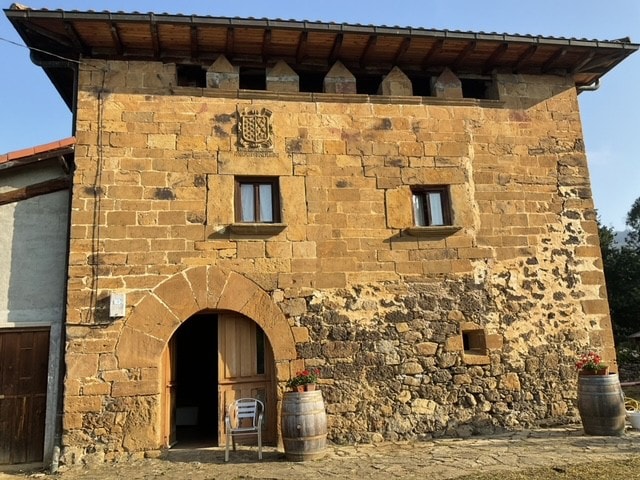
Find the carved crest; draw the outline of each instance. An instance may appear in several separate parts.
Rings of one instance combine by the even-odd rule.
[[[271,121],[272,112],[266,108],[260,109],[250,108],[238,112],[239,117],[238,124],[238,145],[241,150],[258,152],[269,151],[273,148],[273,133]]]

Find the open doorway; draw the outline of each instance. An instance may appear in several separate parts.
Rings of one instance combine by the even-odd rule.
[[[175,333],[175,376],[173,380],[175,387],[174,419],[175,423],[175,441],[179,447],[196,443],[203,444],[217,445],[218,438],[217,351],[218,337],[217,315],[213,313],[195,315],[185,322]]]
[[[263,440],[264,444],[274,444],[276,439],[276,415],[275,364],[272,348],[263,330],[252,320],[242,315],[230,312],[207,312],[192,316],[181,325],[169,341],[164,353],[163,362],[165,388],[163,397],[164,437],[164,447],[190,448],[223,445],[225,441],[225,430],[224,419],[226,407],[237,398],[248,397],[261,399],[265,406],[265,417]]]

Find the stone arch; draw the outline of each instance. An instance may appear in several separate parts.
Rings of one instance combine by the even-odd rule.
[[[193,315],[204,310],[228,310],[243,314],[257,323],[264,331],[272,347],[276,364],[287,365],[296,358],[295,342],[292,331],[284,315],[265,291],[252,281],[238,273],[225,271],[215,266],[200,266],[187,269],[163,281],[133,307],[131,312],[125,320],[116,345],[115,354],[119,368],[156,368],[159,364],[164,347],[180,324]]]

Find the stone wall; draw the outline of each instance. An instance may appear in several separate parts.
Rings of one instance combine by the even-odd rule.
[[[195,267],[215,265],[222,272],[236,272],[257,285],[286,318],[298,356],[277,365],[279,387],[302,365],[321,367],[331,440],[338,442],[420,438],[436,435],[464,435],[575,419],[575,356],[584,349],[599,349],[611,363],[615,359],[596,226],[575,89],[569,79],[552,76],[495,75],[496,100],[234,91],[175,87],[175,65],[128,62],[92,62],[80,71],[69,287],[67,365],[63,442],[69,457],[97,451],[108,458],[159,446],[160,360],[152,355],[143,366],[123,365],[115,351],[126,339],[129,319],[157,286]],[[234,177],[238,175],[278,176],[283,228],[270,232],[234,232]],[[449,184],[456,231],[425,235],[412,231],[411,185]],[[271,114],[273,148],[259,156],[238,150],[238,116],[246,108],[267,109]],[[114,321],[106,313],[106,297],[114,290],[128,293],[128,316]],[[135,348],[162,349],[165,336],[144,332]],[[189,317],[184,311],[171,318],[169,333]],[[469,337],[479,338],[483,348],[469,348]]]

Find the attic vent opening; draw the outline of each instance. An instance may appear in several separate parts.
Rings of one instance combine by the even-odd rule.
[[[419,76],[408,74],[408,76],[411,81],[413,93],[414,96],[432,96],[431,85],[431,76]]]
[[[363,74],[361,75],[356,75],[356,84],[357,94],[377,95],[380,84],[382,80],[382,75],[371,75]]]
[[[324,78],[327,72],[308,72],[301,71],[299,74],[299,86],[300,92],[313,93],[323,93],[323,86]]]
[[[489,86],[491,85],[491,81],[480,79],[461,78],[461,84],[462,88],[463,98],[488,99],[489,97]]]
[[[206,71],[199,65],[176,65],[177,75],[177,86],[191,87],[204,88],[206,85]]]
[[[239,89],[260,90],[266,90],[266,69],[258,67],[240,67],[239,78]]]

